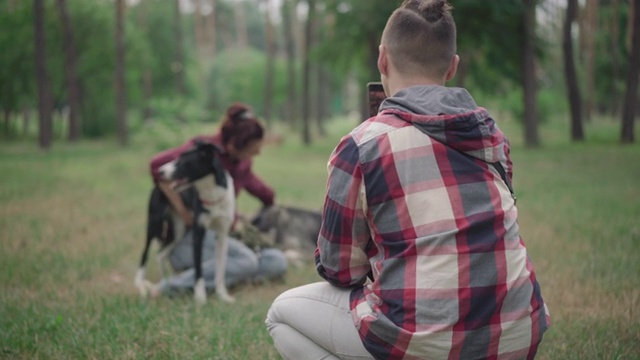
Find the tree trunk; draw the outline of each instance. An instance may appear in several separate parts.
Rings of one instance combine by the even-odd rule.
[[[327,117],[327,110],[329,106],[328,96],[326,88],[330,86],[330,82],[331,74],[328,72],[320,59],[315,61],[315,70],[316,78],[315,89],[316,93],[315,108],[315,118],[320,137],[326,137],[325,120]],[[321,13],[316,15],[315,28],[314,32],[316,41],[321,44],[326,41],[328,29],[331,25],[332,20],[326,9]]]
[[[304,0],[292,0],[292,23],[294,42],[295,40],[296,57],[302,59],[304,55],[305,47],[304,49],[305,37],[305,25],[298,14],[298,5]]]
[[[115,92],[116,98],[116,113],[118,125],[118,136],[120,145],[124,146],[128,145],[128,134],[126,114],[126,99],[125,76],[125,62],[124,33],[124,0],[116,0],[116,29],[115,33],[116,55]]]
[[[4,128],[4,133],[6,137],[10,137],[11,133],[11,124],[10,118],[11,113],[9,109],[8,108],[4,108],[3,110],[4,120],[4,125],[3,130]]]
[[[205,11],[204,20],[204,32],[203,37],[205,52],[206,57],[211,61],[215,57],[217,44],[216,40],[216,18],[217,0],[211,0],[206,3],[209,7],[206,9],[202,9]]]
[[[524,27],[523,60],[522,70],[523,74],[524,108],[525,138],[525,145],[528,147],[539,147],[538,122],[536,100],[536,90],[535,51],[535,22],[536,0],[524,0],[525,7],[524,14]]]
[[[586,34],[585,35],[585,41],[586,51],[585,55],[586,59],[585,69],[586,81],[585,88],[586,96],[585,117],[588,121],[592,119],[593,111],[595,107],[595,60],[596,56],[595,51],[595,40],[598,29],[598,20],[597,16],[598,12],[598,0],[588,0],[586,4],[585,25]]]
[[[180,0],[174,0],[175,7],[174,26],[174,34],[175,46],[173,72],[174,70],[176,91],[180,96],[184,96],[186,92],[185,89],[184,62],[184,48],[183,43],[182,20],[182,16],[180,8]]]
[[[303,122],[302,137],[304,145],[309,145],[311,142],[310,126],[311,106],[311,95],[310,91],[311,85],[311,69],[310,54],[313,31],[316,13],[315,0],[308,0],[308,13],[305,32],[304,57],[303,66],[303,108],[302,112]]]
[[[265,5],[265,20],[266,54],[267,59],[265,73],[264,105],[264,117],[268,124],[270,124],[272,115],[275,71],[276,42],[274,28],[271,17],[271,11],[270,13],[271,4],[271,0],[264,0]]]
[[[153,77],[152,73],[150,69],[145,68],[143,71],[142,85],[143,87],[143,100],[144,104],[143,111],[143,120],[146,124],[152,119],[153,115],[153,110],[150,104],[151,99],[153,95]]]
[[[295,64],[296,60],[295,51],[295,40],[293,34],[293,24],[292,16],[294,16],[292,9],[292,0],[283,0],[282,5],[282,21],[286,59],[287,87],[287,98],[285,102],[284,117],[286,122],[294,127],[297,114],[297,109],[298,103],[296,89],[296,77]]]
[[[63,39],[65,51],[65,73],[67,85],[67,93],[69,105],[69,119],[68,140],[74,142],[79,139],[81,130],[79,117],[80,113],[80,105],[78,79],[76,71],[76,60],[75,37],[67,7],[66,0],[57,0],[58,9],[63,29]]]
[[[633,29],[633,20],[635,12],[635,5],[634,0],[630,0],[629,3],[628,19],[627,24],[627,29],[625,43],[626,48],[628,53],[631,53],[632,49]]]
[[[624,143],[634,143],[634,126],[636,114],[636,103],[638,96],[638,87],[640,68],[640,0],[631,0],[634,8],[633,17],[633,27],[631,52],[627,70],[627,76],[626,91],[623,108],[621,141]]]
[[[566,17],[563,29],[563,43],[564,63],[566,83],[567,93],[571,114],[571,138],[575,141],[580,141],[584,140],[584,136],[582,124],[582,107],[580,93],[576,71],[573,51],[572,26],[576,18],[578,7],[578,0],[568,0],[568,4],[566,12]]]
[[[611,36],[611,49],[612,83],[610,101],[610,108],[612,116],[617,116],[619,112],[619,104],[618,97],[619,97],[616,84],[620,76],[619,53],[619,0],[612,0],[611,9],[612,13]]]
[[[150,66],[145,66],[142,75],[142,96],[143,105],[142,118],[145,123],[147,123],[151,120],[153,113],[150,103],[153,93],[153,75]],[[138,26],[146,33],[148,33],[147,22],[148,0],[140,0],[138,16]]]
[[[236,36],[237,46],[242,49],[247,48],[249,43],[248,38],[248,31],[247,26],[246,15],[243,1],[237,1],[234,6],[235,18],[236,32]]]
[[[34,0],[35,51],[36,77],[38,92],[39,130],[39,145],[41,149],[46,150],[50,149],[52,141],[52,99],[49,76],[46,66],[47,61],[45,47],[46,46],[44,34],[44,0]]]
[[[221,17],[216,17],[216,21],[218,21],[217,27],[220,32],[220,37],[223,43],[222,47],[226,49],[231,49],[237,46],[237,41],[235,38],[235,32],[233,28],[234,24],[234,20],[228,16],[219,16]]]
[[[316,65],[317,77],[317,102],[317,107],[316,119],[319,132],[319,135],[323,137],[326,136],[325,121],[328,117],[329,99],[329,93],[328,89],[330,85],[329,82],[331,74],[325,70],[325,67],[321,64]]]
[[[194,11],[193,15],[194,25],[194,32],[195,38],[196,50],[199,56],[200,57],[204,56],[206,44],[206,31],[204,18],[202,10],[202,0],[194,0]]]
[[[27,136],[29,132],[31,116],[31,111],[29,107],[25,106],[24,106],[22,110],[23,118],[23,136]]]

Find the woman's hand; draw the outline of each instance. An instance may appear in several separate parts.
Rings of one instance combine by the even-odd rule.
[[[191,227],[193,224],[193,216],[192,212],[185,208],[183,208],[182,211],[177,212],[187,227]]]

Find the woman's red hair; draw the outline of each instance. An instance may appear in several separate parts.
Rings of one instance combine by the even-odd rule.
[[[241,103],[235,103],[228,107],[221,126],[222,141],[224,145],[231,143],[237,150],[242,150],[248,146],[251,142],[264,139],[264,128],[260,120],[254,115],[249,106]]]

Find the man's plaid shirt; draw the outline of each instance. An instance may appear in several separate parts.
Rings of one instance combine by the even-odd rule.
[[[354,288],[351,295],[351,309],[355,324],[366,348],[376,359],[505,359],[533,357],[549,319],[527,251],[519,233],[515,202],[506,184],[491,163],[500,162],[511,178],[508,142],[485,110],[477,107],[450,115],[419,115],[405,109],[403,97],[415,96],[414,89],[386,100],[379,115],[366,121],[341,140],[328,161],[329,177],[316,258],[319,275],[334,285]],[[465,90],[431,86],[417,89],[421,97],[451,99],[468,96],[467,102],[476,105]]]

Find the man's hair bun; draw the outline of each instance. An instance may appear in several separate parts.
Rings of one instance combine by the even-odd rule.
[[[424,19],[430,22],[434,22],[439,20],[443,18],[447,13],[451,11],[452,7],[446,0],[433,0],[429,1],[421,0],[405,0],[401,7],[407,8],[412,10],[422,15]]]

